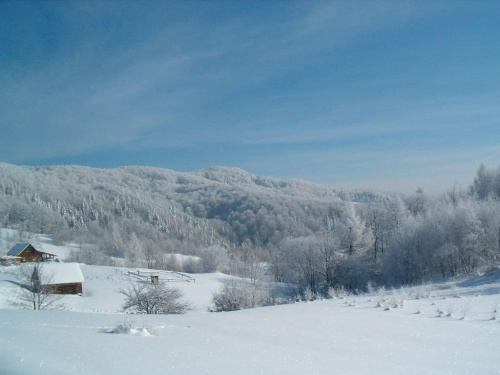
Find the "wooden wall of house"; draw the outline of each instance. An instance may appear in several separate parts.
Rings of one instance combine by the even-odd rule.
[[[23,259],[20,261],[25,262],[40,262],[47,261],[53,259],[54,259],[54,255],[36,250],[32,245],[30,245],[19,254],[19,256]]]
[[[23,260],[21,261],[26,262],[38,262],[42,261],[42,257],[40,253],[34,249],[30,248],[32,247],[27,247],[26,249],[22,251],[19,255]]]
[[[57,294],[78,294],[83,292],[82,283],[70,283],[66,284],[55,284],[50,286],[52,293]]]

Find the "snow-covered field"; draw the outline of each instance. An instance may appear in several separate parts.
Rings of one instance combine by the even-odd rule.
[[[194,274],[195,282],[177,282],[171,284],[183,290],[186,299],[193,304],[194,309],[183,315],[141,315],[125,314],[120,311],[124,296],[115,291],[133,279],[127,269],[81,265],[85,279],[83,296],[65,296],[62,301],[65,311],[35,311],[21,310],[10,304],[18,292],[19,266],[0,267],[0,374],[214,374],[500,374],[500,358],[496,356],[500,343],[500,270],[495,270],[482,275],[460,277],[444,282],[400,290],[288,305],[276,306],[226,313],[211,313],[206,310],[212,294],[228,276],[220,274]],[[123,334],[108,333],[114,328],[123,323],[138,328],[146,327],[153,335],[147,335],[139,329]]]

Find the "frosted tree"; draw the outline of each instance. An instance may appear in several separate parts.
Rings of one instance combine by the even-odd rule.
[[[423,188],[418,188],[414,194],[409,196],[404,200],[410,213],[414,216],[423,215],[427,210],[430,203],[430,198],[424,192]]]
[[[321,240],[316,236],[309,236],[292,239],[287,239],[280,244],[286,252],[287,272],[286,282],[294,283],[298,285],[303,289],[309,287],[315,293],[317,293],[322,282],[320,270],[320,262],[321,258],[320,254]]]
[[[287,265],[286,264],[286,253],[283,248],[284,247],[277,245],[279,246],[273,246],[270,248],[269,261],[270,270],[273,276],[275,282],[285,282],[285,274]]]
[[[484,239],[483,237],[485,253],[484,256],[490,263],[500,261],[500,200],[489,199],[479,206],[477,216],[481,223],[484,231]]]
[[[323,280],[322,281],[325,293],[328,291],[329,287],[333,286],[334,282],[334,272],[338,260],[337,255],[340,251],[341,245],[339,227],[337,224],[335,219],[327,217],[322,230],[320,234],[319,257],[318,259],[320,272]]]
[[[136,266],[140,266],[141,260],[147,264],[147,255],[143,254],[143,247],[136,234],[133,232],[130,236],[128,241],[125,244],[125,252],[126,264],[131,267]],[[119,239],[115,236],[115,241]],[[121,244],[121,239],[120,242]]]
[[[364,232],[365,227],[360,218],[356,213],[354,205],[350,204],[345,207],[344,214],[343,223],[344,227],[341,239],[341,245],[345,253],[351,255],[358,254],[363,248],[365,243],[365,239]]]
[[[395,232],[384,255],[383,269],[388,279],[397,284],[402,283],[409,284],[421,281],[422,274],[421,259],[420,255],[422,251],[422,246],[420,237],[422,222],[422,218],[416,218],[412,216],[406,220],[404,224]]]
[[[381,207],[377,205],[367,205],[364,213],[367,227],[370,229],[372,236],[372,243],[374,260],[377,261],[379,252],[383,253],[386,241],[389,234],[389,225],[386,211]]]
[[[453,244],[457,246],[460,263],[464,273],[470,273],[479,265],[481,253],[484,253],[484,231],[481,223],[477,217],[476,212],[476,204],[472,201],[467,201],[460,204],[453,212],[449,219],[447,230],[447,234]]]
[[[477,174],[472,185],[470,189],[471,193],[479,199],[482,200],[486,199],[495,189],[494,185],[495,181],[495,177],[493,172],[487,169],[483,163],[481,163],[478,169]]]

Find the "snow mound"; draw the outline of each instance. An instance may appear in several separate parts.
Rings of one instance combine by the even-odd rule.
[[[136,328],[121,324],[111,330],[107,331],[109,333],[118,334],[133,335],[147,337],[152,336],[152,335],[147,328],[142,327],[140,328]]]

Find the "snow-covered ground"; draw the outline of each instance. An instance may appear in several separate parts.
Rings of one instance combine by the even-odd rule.
[[[85,279],[83,296],[66,296],[62,301],[67,311],[31,311],[14,309],[9,300],[16,292],[17,266],[0,267],[0,337],[2,344],[0,355],[0,374],[131,374],[136,373],[199,374],[204,373],[229,374],[491,374],[500,372],[500,361],[496,355],[500,342],[500,311],[500,280],[499,270],[482,276],[463,277],[443,283],[431,284],[403,292],[357,296],[225,313],[207,313],[211,294],[227,276],[219,274],[194,274],[196,282],[180,282],[173,284],[182,290],[195,309],[184,315],[132,315],[119,312],[123,297],[115,291],[129,282],[129,276],[111,267],[81,266]],[[148,327],[154,336],[113,334],[107,333],[120,324],[131,325],[134,321],[136,328]]]
[[[306,302],[227,313],[211,313],[207,311],[211,296],[228,276],[220,274],[192,274],[196,282],[171,282],[173,286],[180,288],[194,309],[183,315],[137,315],[121,313],[123,296],[115,291],[137,277],[128,274],[133,269],[80,265],[84,277],[83,296],[66,296],[59,302],[65,305],[62,311],[37,311],[21,310],[11,304],[19,289],[19,266],[0,267],[0,374],[195,374],[441,374],[500,374],[500,360],[496,355],[500,346],[500,270],[494,270],[482,275],[466,276],[413,288],[311,302]],[[122,334],[109,333],[120,325],[133,328],[117,330]]]
[[[121,313],[124,296],[116,291],[121,288],[126,288],[132,282],[147,280],[143,273],[147,270],[141,270],[141,277],[136,276],[137,269],[118,268],[101,266],[92,266],[81,264],[80,268],[84,276],[83,291],[83,296],[67,295],[63,297],[59,304],[64,305],[64,310],[79,312],[95,312],[111,314]],[[210,304],[212,294],[220,288],[223,280],[229,277],[221,273],[205,274],[190,274],[168,273],[164,271],[158,271],[161,280],[167,278],[180,281],[169,282],[169,285],[176,287],[184,293],[185,299],[191,303],[194,311],[205,312]],[[21,280],[20,271],[21,266],[12,265],[5,267],[0,265],[0,309],[17,309],[11,302],[15,300],[19,290],[18,284]],[[183,281],[188,279],[179,275],[184,275],[192,278],[191,282]]]

